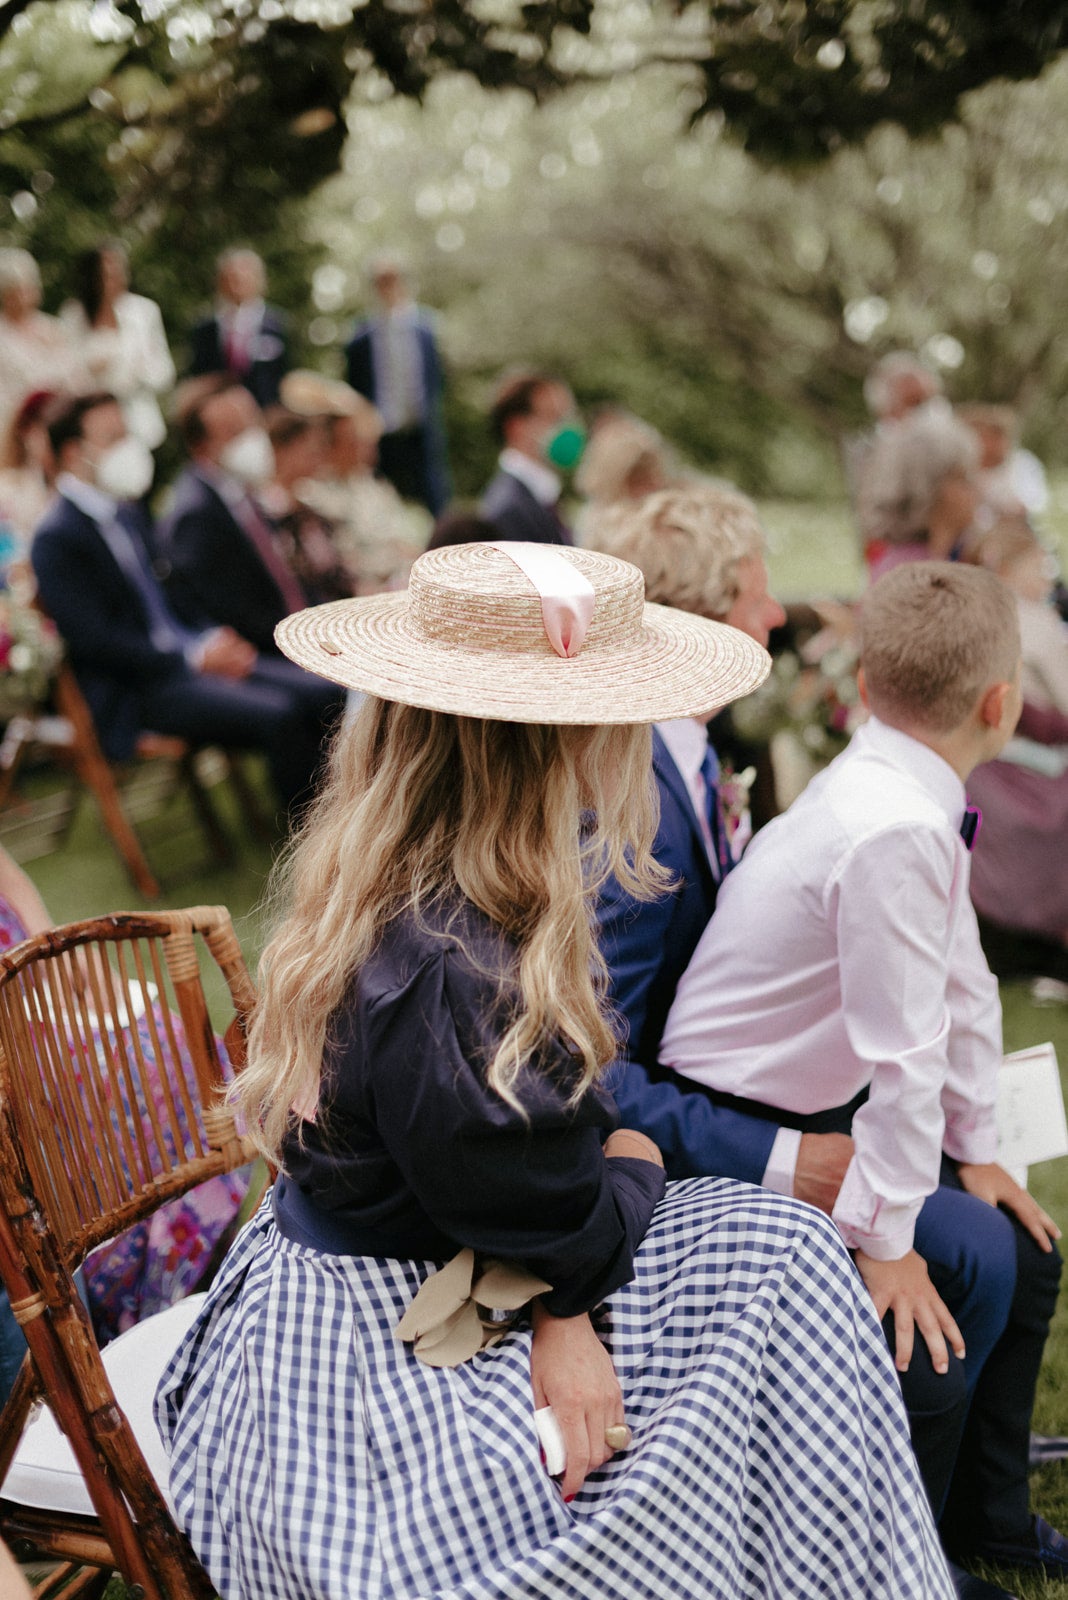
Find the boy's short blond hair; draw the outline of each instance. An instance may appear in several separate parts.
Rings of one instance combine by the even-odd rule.
[[[591,520],[587,540],[591,547],[632,562],[644,572],[647,600],[715,619],[724,617],[740,592],[739,564],[746,559],[763,555],[765,538],[756,508],[749,498],[733,489],[709,485],[657,492],[637,502],[607,508]]]
[[[964,724],[986,687],[1014,678],[1020,656],[1019,624],[1014,596],[992,572],[942,561],[903,564],[885,575],[869,590],[861,608],[860,655],[871,709],[881,719],[895,726],[914,726],[943,735]]]

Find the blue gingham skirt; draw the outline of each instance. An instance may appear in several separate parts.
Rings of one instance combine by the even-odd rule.
[[[281,1238],[265,1205],[231,1250],[200,1316],[163,1377],[156,1414],[171,1457],[171,1490],[180,1520],[224,1600],[673,1600],[694,1596],[728,1600],[954,1600],[918,1475],[895,1375],[874,1310],[831,1224],[809,1208],[728,1180],[690,1180],[670,1185],[637,1257],[635,1278],[608,1301],[607,1336],[635,1443],[591,1477],[569,1506],[543,1468],[532,1423],[528,1327],[456,1370],[424,1368],[392,1331],[431,1264],[322,1255]]]

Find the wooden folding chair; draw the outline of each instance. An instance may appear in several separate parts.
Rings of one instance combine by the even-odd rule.
[[[12,1395],[0,1415],[0,1535],[17,1548],[26,1544],[62,1564],[33,1591],[38,1597],[101,1597],[114,1571],[144,1600],[207,1600],[214,1589],[177,1526],[145,1456],[163,1456],[150,1414],[153,1388],[193,1314],[188,1300],[145,1320],[101,1353],[72,1275],[89,1251],[206,1179],[242,1166],[254,1156],[222,1098],[223,1074],[198,968],[198,934],[224,975],[237,1012],[226,1041],[235,1066],[243,1060],[243,1020],[255,995],[227,911],[210,907],[170,913],[121,914],[69,925],[26,941],[0,959],[0,1272],[29,1349]],[[120,1405],[115,1391],[141,1394],[138,1430]],[[39,1398],[50,1409],[30,1417]]]

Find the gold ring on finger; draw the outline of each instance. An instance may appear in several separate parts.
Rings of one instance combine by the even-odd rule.
[[[610,1425],[605,1431],[605,1442],[613,1451],[620,1450],[625,1450],[630,1447],[633,1437],[631,1429],[626,1424]]]

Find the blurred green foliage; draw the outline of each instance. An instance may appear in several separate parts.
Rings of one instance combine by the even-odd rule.
[[[513,361],[547,365],[568,374],[584,402],[621,401],[662,429],[695,463],[759,491],[792,496],[837,493],[839,437],[866,423],[860,382],[878,354],[893,347],[920,348],[943,373],[952,397],[1004,401],[1019,408],[1027,442],[1050,461],[1065,461],[1068,435],[1068,337],[1062,313],[1068,281],[1068,191],[1062,157],[1068,138],[1068,69],[1061,64],[1032,85],[992,85],[968,98],[961,123],[924,142],[887,127],[812,170],[769,168],[739,148],[713,120],[690,125],[698,93],[667,69],[562,94],[540,109],[519,94],[484,94],[459,77],[437,82],[421,106],[379,98],[372,80],[354,96],[344,171],[311,198],[305,217],[329,257],[315,278],[313,331],[327,352],[362,301],[361,260],[386,244],[406,249],[427,302],[440,308],[459,437],[480,449],[461,452],[459,480],[470,491],[484,478],[491,446],[474,425],[495,373]]]
[[[918,346],[945,369],[954,395],[1011,401],[1022,409],[1029,444],[1051,459],[1064,459],[1068,419],[1068,337],[1060,328],[1068,255],[1068,197],[1062,154],[1068,133],[1068,75],[1056,65],[1032,82],[973,87],[995,77],[1032,78],[1068,38],[1068,8],[1051,0],[908,0],[728,0],[686,4],[663,0],[435,0],[38,0],[0,0],[0,243],[26,244],[40,259],[50,309],[70,292],[74,256],[104,235],[120,233],[130,249],[136,287],[160,301],[175,345],[211,293],[212,259],[228,243],[249,242],[266,256],[273,299],[294,313],[307,359],[337,370],[337,350],[365,296],[360,265],[374,248],[402,246],[418,271],[424,298],[441,309],[451,376],[448,417],[460,491],[473,494],[493,463],[482,413],[492,377],[510,361],[536,361],[567,373],[585,403],[623,402],[658,425],[693,462],[770,493],[818,495],[835,486],[838,435],[863,423],[860,378],[883,348]]]

